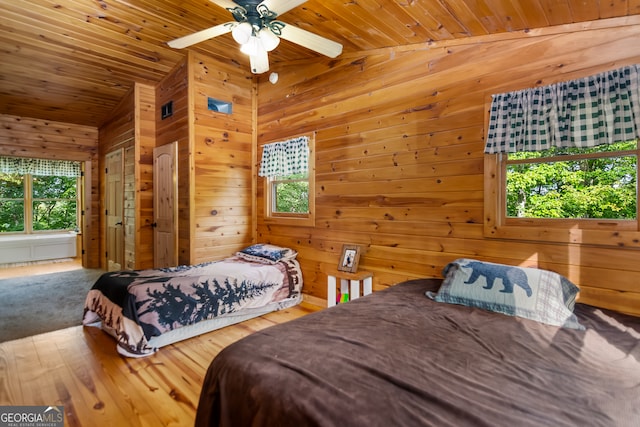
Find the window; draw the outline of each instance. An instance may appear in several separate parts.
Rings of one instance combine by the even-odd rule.
[[[640,224],[638,212],[638,167],[640,124],[640,75],[638,66],[631,66],[569,82],[492,96],[485,154],[485,236],[510,239],[636,247],[640,246]]]
[[[29,175],[27,181],[31,181],[31,213],[27,216],[31,219],[32,231],[75,230],[78,226],[77,216],[78,206],[78,178],[59,176],[35,176]]]
[[[271,191],[270,199],[274,202],[272,204],[271,214],[309,214],[309,175],[308,171],[304,173],[293,174],[281,177],[277,176],[269,179]]]
[[[24,189],[25,183],[24,175],[0,173],[0,232],[25,232],[25,193]]]
[[[71,168],[71,173],[68,168],[57,169],[62,175],[55,175],[57,165],[52,168],[50,163],[43,169],[43,161],[37,160],[39,167],[34,167],[33,159],[22,159],[0,158],[0,233],[18,233],[29,234],[35,232],[73,230],[78,228],[79,194],[79,162],[69,162],[65,163],[75,163]],[[23,167],[26,163],[30,167]]]
[[[576,148],[554,148],[537,152],[523,152],[507,154],[504,162],[506,167],[505,179],[506,201],[505,212],[506,218],[549,218],[635,220],[637,216],[637,140],[624,142],[584,149]]]
[[[290,225],[314,225],[314,207],[313,144],[314,140],[313,135],[304,135],[287,140],[264,145],[259,175],[265,178],[265,222],[275,222]]]

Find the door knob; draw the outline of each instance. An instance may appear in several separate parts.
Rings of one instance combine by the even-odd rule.
[[[119,226],[123,225],[123,222],[121,221],[114,224],[117,226]]]

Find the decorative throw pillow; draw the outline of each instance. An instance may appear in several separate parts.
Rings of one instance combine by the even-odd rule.
[[[427,292],[427,296],[437,301],[476,307],[513,316],[523,317],[547,324],[575,329],[585,329],[579,323],[573,311],[579,288],[564,277],[551,271],[498,264],[462,258],[449,263],[443,270],[444,280],[437,293]]]
[[[287,248],[269,244],[255,244],[244,249],[236,253],[236,256],[249,261],[267,264],[274,264],[280,261],[295,259],[297,255],[297,252],[289,248]]]

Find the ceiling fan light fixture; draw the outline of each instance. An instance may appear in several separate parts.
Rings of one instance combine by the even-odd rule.
[[[306,2],[308,0],[209,0],[215,4],[224,8],[231,13],[236,22],[223,23],[167,42],[170,47],[180,49],[188,47],[224,34],[231,33],[234,39],[240,46],[241,51],[249,56],[252,73],[259,74],[266,72],[269,68],[268,52],[274,50],[279,44],[281,38],[331,58],[335,58],[342,53],[342,45],[319,35],[277,20],[280,15]]]
[[[273,50],[278,46],[280,42],[280,38],[275,34],[267,27],[263,27],[258,33],[257,35],[266,51],[269,52]]]
[[[268,54],[263,48],[255,55],[250,55],[250,65],[252,73],[257,74],[261,74],[269,70],[269,63]]]
[[[265,52],[266,52],[264,47],[260,39],[255,36],[251,36],[247,42],[241,45],[240,51],[250,56],[258,56]]]
[[[232,36],[236,42],[242,45],[248,43],[253,33],[253,29],[250,23],[246,22],[242,22],[235,26],[232,31]]]

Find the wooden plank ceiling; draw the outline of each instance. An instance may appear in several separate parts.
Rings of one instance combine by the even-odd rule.
[[[0,44],[2,57],[0,64],[0,113],[87,125],[98,126],[108,120],[109,114],[134,82],[156,83],[178,63],[186,52],[167,47],[167,41],[232,20],[230,13],[207,0],[0,0]],[[284,14],[278,19],[344,44],[343,54],[395,46],[444,41],[565,24],[640,14],[640,0],[387,0],[310,0]],[[248,67],[248,62],[229,33],[200,44],[193,48],[242,67]],[[318,54],[284,40],[269,56],[271,64],[302,60],[313,60]]]

